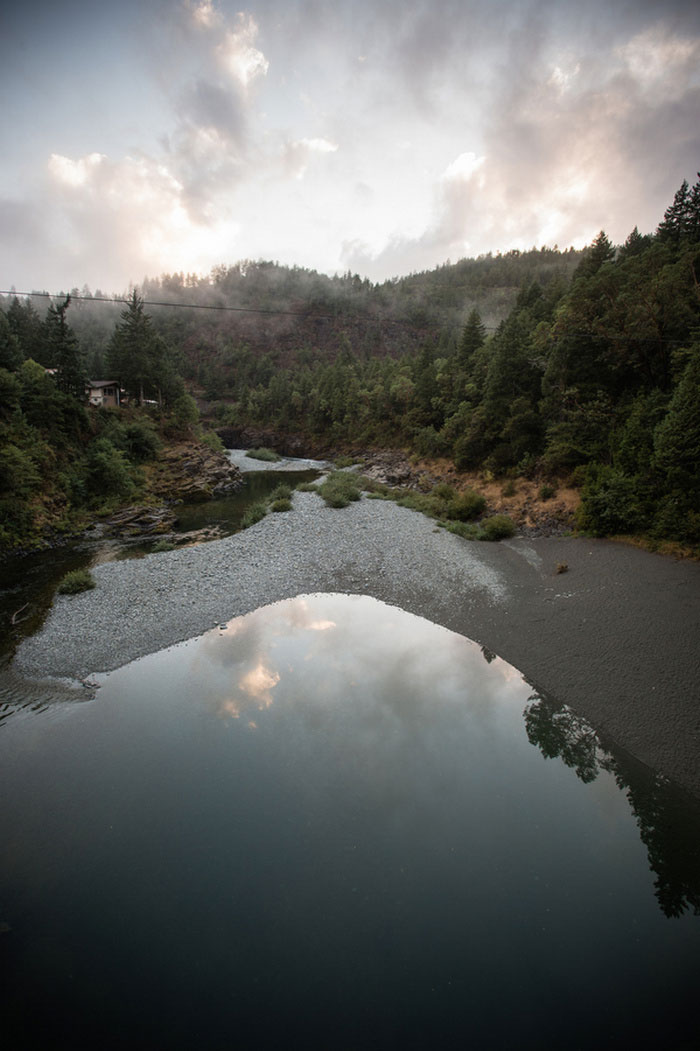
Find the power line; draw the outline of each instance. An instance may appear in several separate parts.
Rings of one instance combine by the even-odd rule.
[[[223,304],[211,304],[170,301],[155,301],[142,299],[143,306],[153,307],[166,307],[188,309],[211,310],[227,312],[249,313],[268,316],[285,316],[303,318],[309,320],[338,320],[370,322],[384,324],[409,325],[414,328],[418,327],[412,322],[369,315],[357,315],[327,314],[269,308],[242,307]],[[46,292],[21,292],[13,290],[0,290],[0,294],[22,298],[33,298],[62,299],[69,294],[71,300],[91,302],[103,302],[115,305],[123,304],[128,305],[130,298],[98,296],[90,296],[68,293],[53,294]]]
[[[301,318],[307,320],[319,320],[374,323],[382,325],[398,325],[410,328],[417,332],[424,331],[426,326],[421,327],[412,321],[367,315],[326,314],[270,308],[245,307],[222,304],[208,304],[173,301],[163,301],[141,300],[144,306],[255,314],[265,316],[281,316]],[[659,336],[646,337],[642,336],[607,333],[603,334],[590,331],[565,332],[568,337],[591,339],[604,339],[613,342],[629,342],[663,344],[683,344],[688,339],[676,339]],[[67,296],[72,300],[110,303],[114,305],[129,304],[130,298],[116,297],[75,295],[71,293],[23,292],[12,290],[0,290],[0,296],[5,295],[20,298],[34,298],[61,299]],[[496,332],[500,326],[482,325],[486,331]]]

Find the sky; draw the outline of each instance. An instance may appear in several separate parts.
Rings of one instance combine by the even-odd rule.
[[[622,243],[633,228],[653,232],[682,181],[695,182],[700,164],[700,4],[678,0],[381,0],[235,0],[122,0],[116,5],[84,0],[31,0],[0,12],[0,75],[5,125],[0,161],[0,289],[54,291],[84,286],[112,294],[166,272],[208,274],[213,266],[263,258],[334,274],[349,270],[376,282],[474,255],[538,246],[583,247],[603,228],[614,243]]]

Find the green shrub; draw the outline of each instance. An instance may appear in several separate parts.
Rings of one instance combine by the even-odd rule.
[[[0,452],[0,492],[19,497],[28,496],[39,486],[40,475],[32,456],[27,450],[8,443]]]
[[[389,496],[393,491],[389,486],[374,479],[361,475],[358,478],[358,483],[361,487],[366,492],[383,496]]]
[[[432,494],[426,494],[412,490],[403,490],[397,489],[393,498],[399,506],[424,513],[430,517],[437,517],[445,508],[445,503],[434,498]]]
[[[434,426],[430,425],[415,431],[412,443],[419,456],[426,457],[442,457],[448,454],[450,447],[450,443],[446,436],[441,432],[437,431]]]
[[[267,462],[277,462],[283,458],[278,453],[271,449],[266,447],[261,447],[259,448],[251,449],[246,452],[246,457]]]
[[[241,521],[241,528],[245,529],[255,524],[264,518],[267,512],[267,508],[264,502],[259,502],[250,506],[243,515]]]
[[[159,539],[150,550],[154,553],[161,553],[174,550],[176,546],[173,542],[165,539]]]
[[[134,494],[135,484],[129,469],[129,464],[124,454],[107,439],[100,438],[92,443],[88,453],[86,472],[86,484],[89,492],[94,496],[109,500],[113,498],[128,499]]]
[[[296,489],[300,492],[317,492],[318,488],[316,484],[312,482],[305,482],[299,484]]]
[[[502,496],[506,498],[514,496],[516,493],[516,486],[514,481],[510,478],[504,485],[501,490]]]
[[[284,512],[292,510],[292,504],[291,499],[281,498],[276,500],[271,504],[270,509],[273,512]]]
[[[288,484],[279,484],[270,494],[270,500],[273,501],[285,500],[289,501],[291,498],[293,490]]]
[[[456,492],[453,486],[445,482],[441,482],[434,486],[432,490],[432,495],[436,497],[437,499],[445,501],[450,501],[454,499]]]
[[[334,471],[328,477],[317,489],[327,505],[334,508],[344,508],[352,501],[356,501],[361,498],[360,481],[357,475],[348,472]]]
[[[578,523],[582,529],[596,536],[614,535],[638,531],[645,526],[647,517],[644,506],[645,500],[645,481],[637,476],[628,477],[618,468],[597,464],[590,465],[582,492],[582,502],[577,514]]]
[[[479,538],[479,528],[474,524],[455,521],[447,522],[445,527],[448,531],[457,535],[465,539],[472,540]]]
[[[486,506],[485,498],[481,495],[469,489],[456,495],[451,501],[448,507],[447,513],[449,518],[461,521],[470,521],[482,514]]]
[[[552,486],[548,484],[543,484],[539,490],[538,496],[541,501],[546,501],[552,498],[556,495],[556,489]]]
[[[348,468],[358,461],[350,455],[342,455],[335,460],[334,463],[335,468],[338,469]]]
[[[202,436],[201,440],[202,444],[209,448],[213,451],[222,453],[225,452],[225,447],[223,442],[219,436],[215,431],[208,431]]]
[[[21,547],[28,542],[34,541],[35,525],[34,513],[27,502],[15,498],[0,498],[0,550],[9,550],[13,548]]]
[[[515,526],[512,520],[509,516],[501,514],[497,514],[485,519],[480,523],[479,539],[490,541],[495,541],[513,536],[515,532]]]
[[[96,584],[91,572],[87,569],[78,569],[69,572],[63,577],[58,586],[58,592],[61,594],[76,594],[94,588]]]

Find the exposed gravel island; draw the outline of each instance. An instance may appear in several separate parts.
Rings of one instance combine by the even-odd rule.
[[[14,668],[24,676],[83,679],[191,637],[263,605],[300,594],[329,591],[367,594],[469,636],[515,666],[536,686],[568,704],[629,752],[700,796],[700,567],[611,542],[566,538],[517,539],[496,544],[465,541],[436,527],[433,521],[390,502],[365,499],[342,510],[329,510],[314,493],[295,493],[292,513],[271,514],[252,528],[223,540],[136,560],[106,563],[93,570],[98,587],[75,597],[58,597],[42,631],[21,643]],[[556,572],[563,562],[569,571]]]

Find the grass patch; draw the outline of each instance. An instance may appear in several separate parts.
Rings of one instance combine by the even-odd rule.
[[[271,512],[284,512],[292,510],[292,503],[290,499],[286,498],[279,498],[271,503],[270,508]]]
[[[347,507],[350,502],[360,500],[363,480],[355,474],[342,471],[333,471],[322,484],[316,488],[328,507],[339,508]]]
[[[469,489],[460,493],[447,483],[439,483],[428,493],[402,489],[389,489],[385,486],[381,486],[381,492],[373,495],[394,500],[398,505],[422,513],[443,523],[450,522],[465,522],[475,519],[485,510],[486,504],[484,497]]]
[[[269,499],[273,502],[281,500],[291,500],[293,490],[292,487],[287,484],[280,484],[269,494]]]
[[[64,576],[60,582],[57,589],[60,594],[75,594],[92,589],[97,585],[90,571],[86,569],[79,569],[71,571]]]
[[[349,455],[342,455],[335,460],[334,463],[335,468],[339,470],[350,467],[359,461],[355,458]]]
[[[266,447],[261,447],[259,448],[251,449],[246,451],[246,457],[267,462],[277,462],[283,458],[278,453],[271,449]]]
[[[315,483],[311,482],[303,482],[296,487],[299,492],[317,492],[318,487]]]
[[[242,517],[241,522],[241,528],[246,529],[260,521],[264,518],[267,512],[267,505],[263,502],[257,502],[248,508]]]
[[[548,484],[543,484],[540,488],[538,493],[539,499],[543,502],[553,498],[556,494],[556,489],[552,486]]]
[[[468,540],[475,540],[480,538],[480,530],[476,524],[457,521],[451,521],[445,524],[445,528],[450,532]]]

